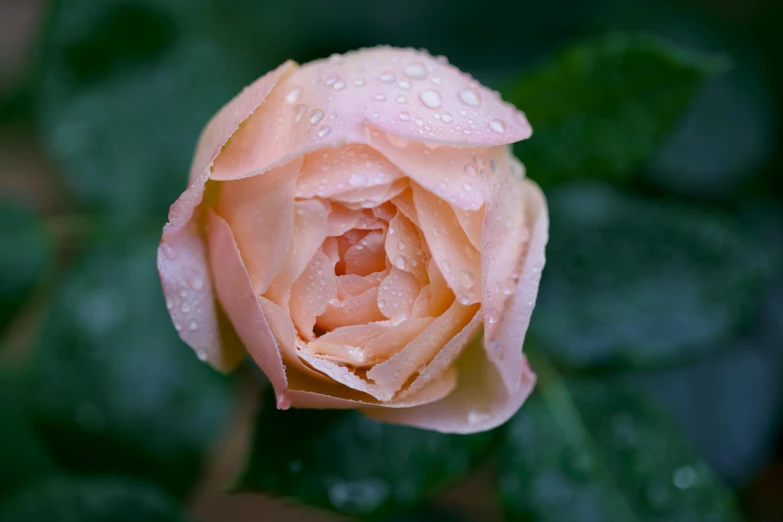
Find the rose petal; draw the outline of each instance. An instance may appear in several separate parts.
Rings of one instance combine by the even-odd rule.
[[[389,331],[393,326],[388,320],[369,323],[340,327],[328,332],[317,339],[307,344],[305,351],[311,354],[337,362],[359,367],[367,364],[367,356],[364,349],[367,343]]]
[[[285,395],[295,407],[304,408],[319,408],[351,409],[381,405],[386,409],[409,408],[441,400],[454,390],[458,382],[456,370],[452,369],[446,372],[443,376],[415,394],[401,399],[394,398],[388,402],[381,403],[370,396],[338,384],[330,384],[300,377],[293,372],[289,379],[289,389]]]
[[[257,294],[264,294],[273,280],[285,263],[294,230],[294,200],[295,184],[301,161],[296,160],[260,176],[225,182],[221,190],[217,205],[217,211],[231,227]]]
[[[338,299],[344,299],[350,295],[357,296],[373,288],[379,287],[382,280],[388,275],[389,269],[380,272],[372,273],[366,276],[361,276],[354,274],[346,274],[338,276],[337,281],[337,293]]]
[[[506,387],[510,392],[516,390],[520,377],[517,371],[518,364],[523,358],[521,350],[532,312],[534,307],[541,275],[545,262],[545,248],[548,238],[548,216],[545,198],[536,184],[528,180],[523,180],[525,196],[524,203],[526,221],[533,229],[521,270],[521,275],[513,294],[508,298],[496,328],[485,332],[485,345],[489,359],[497,368]]]
[[[431,325],[401,351],[389,359],[375,366],[366,375],[384,389],[391,392],[398,392],[411,376],[428,364],[442,347],[465,327],[479,308],[477,304],[465,306],[455,301],[450,308],[442,315],[436,318]]]
[[[244,347],[234,345],[221,338],[211,279],[208,268],[206,248],[194,222],[190,225],[166,236],[158,247],[157,264],[169,313],[182,340],[197,352],[199,356],[215,368],[223,372],[230,372],[240,363],[245,354]]]
[[[482,230],[484,225],[485,207],[483,207],[477,211],[470,211],[464,210],[458,207],[452,207],[460,225],[471,243],[477,250],[481,251]]]
[[[354,373],[352,369],[329,360],[305,354],[300,354],[300,357],[315,369],[323,373],[331,378],[335,381],[357,391],[367,394],[380,401],[385,402],[390,401],[393,395],[380,387],[367,381]]]
[[[376,364],[381,360],[386,360],[398,353],[422,333],[425,329],[431,325],[435,318],[414,318],[405,320],[394,326],[382,334],[369,341],[364,348],[364,355],[365,361],[369,364]]]
[[[274,278],[265,295],[271,300],[283,307],[287,310],[292,285],[301,275],[312,258],[321,246],[327,236],[327,217],[329,213],[329,204],[319,200],[295,201],[294,231],[289,250],[281,269]]]
[[[279,401],[288,386],[280,350],[267,322],[260,303],[252,288],[252,284],[228,223],[214,212],[208,211],[207,231],[209,250],[209,262],[211,266],[221,268],[213,271],[215,291],[219,301],[251,356],[270,381]]]
[[[480,342],[472,342],[464,351],[457,363],[457,369],[459,380],[456,388],[443,399],[421,406],[402,409],[394,409],[373,407],[361,410],[365,415],[376,420],[443,432],[467,434],[490,430],[506,422],[519,408],[531,392],[535,384],[535,376],[530,369],[525,358],[515,371],[521,375],[520,384],[513,393],[509,393],[499,377],[496,367],[489,362],[480,346]]]
[[[386,256],[383,247],[386,233],[383,231],[375,230],[370,232],[356,244],[347,249],[343,257],[345,264],[345,272],[360,275],[365,275],[384,270],[386,266]]]
[[[432,256],[451,289],[456,295],[459,301],[464,305],[481,301],[481,268],[479,251],[473,247],[461,227],[450,205],[418,186],[414,186],[414,196],[422,232],[431,251]]]
[[[354,228],[362,216],[362,210],[358,210],[350,209],[338,203],[332,203],[330,212],[328,218],[328,235],[331,237],[339,236]]]
[[[377,307],[383,315],[391,320],[393,324],[398,324],[412,316],[413,305],[421,290],[421,285],[415,277],[411,273],[401,270],[396,267],[392,267],[389,274],[382,282],[380,288],[377,294]]]
[[[415,225],[404,215],[399,213],[390,221],[385,242],[386,254],[391,263],[397,268],[410,273],[423,285],[428,283],[426,263],[427,257],[424,251],[419,233]]]
[[[412,189],[408,189],[393,199],[392,202],[400,212],[418,228],[420,228],[418,217],[413,199],[413,194]]]
[[[314,197],[329,198],[349,191],[382,185],[387,185],[396,180],[404,177],[404,174],[391,164],[380,154],[368,146],[352,144],[337,148],[330,148],[310,153],[305,156],[297,186],[296,197],[301,198],[310,198]]]
[[[377,321],[384,321],[388,318],[379,311],[378,300],[379,289],[375,287],[370,289],[363,293],[356,296],[349,296],[343,300],[329,303],[324,313],[316,319],[316,324],[319,329],[329,331],[343,326],[365,324]]]
[[[323,251],[319,250],[313,257],[304,272],[294,284],[291,289],[290,306],[291,317],[300,334],[306,339],[310,340],[314,339],[313,330],[317,317],[324,313],[330,300],[334,297],[336,289],[336,280],[333,263]]]
[[[431,259],[428,264],[428,275],[431,298],[430,306],[432,315],[437,316],[443,314],[451,305],[455,299],[455,295],[449,287],[435,261]]]
[[[371,208],[376,207],[392,199],[404,191],[408,186],[408,180],[398,180],[389,184],[372,186],[343,192],[333,195],[332,199],[345,205],[349,208]]]
[[[270,103],[261,106],[224,148],[213,169],[213,179],[226,180],[264,172],[270,168],[323,146],[337,146],[343,143],[367,143],[366,127],[367,121],[387,132],[393,132],[402,137],[462,146],[493,146],[511,143],[529,137],[531,131],[524,115],[491,91],[450,65],[441,63],[424,53],[411,50],[380,47],[350,53],[334,59],[311,62],[293,72],[270,95]],[[420,62],[433,70],[427,75],[431,83],[404,78],[405,64]],[[386,83],[391,72],[398,81],[407,81],[411,86],[404,96],[411,105],[402,105],[397,99],[406,84]],[[436,91],[440,99],[436,107],[430,91]],[[410,116],[406,121],[403,111]],[[265,137],[259,144],[258,136]]]

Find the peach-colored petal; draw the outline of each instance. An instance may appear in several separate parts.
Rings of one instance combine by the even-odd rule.
[[[201,134],[190,170],[188,188],[171,207],[169,213],[169,222],[164,228],[164,237],[168,234],[172,234],[187,224],[203,197],[205,184],[210,177],[213,163],[226,142],[237,130],[242,122],[246,120],[259,106],[263,104],[276,85],[293,71],[296,65],[292,61],[288,61],[263,76],[246,88],[219,111],[210,121]]]
[[[433,317],[438,314],[433,313],[433,308],[431,288],[429,284],[422,288],[413,305],[412,312],[413,317]]]
[[[415,225],[404,215],[399,213],[390,221],[385,242],[386,254],[391,263],[397,268],[410,273],[423,285],[428,282],[426,264],[427,255],[424,251],[419,233]]]
[[[440,146],[414,141],[401,141],[393,135],[386,135],[373,131],[371,135],[370,144],[419,185],[454,205],[465,210],[478,210],[486,200],[485,187],[488,165],[503,159],[507,153],[507,147],[503,146],[484,148],[459,148]]]
[[[434,318],[429,317],[425,318],[414,318],[405,320],[394,326],[387,331],[371,340],[364,346],[364,357],[366,362],[372,365],[376,364],[381,360],[385,360],[398,353],[416,338],[428,327],[432,324]]]
[[[329,204],[319,200],[295,201],[294,231],[289,250],[281,269],[274,278],[265,295],[271,300],[282,306],[287,310],[291,287],[295,281],[299,278],[314,255],[327,237],[327,232],[329,209]]]
[[[383,321],[388,318],[379,311],[378,298],[379,292],[378,288],[374,287],[361,294],[354,296],[349,296],[342,301],[331,300],[324,313],[317,318],[316,325],[319,329],[328,331],[344,326],[362,324],[378,321]]]
[[[361,188],[346,191],[333,195],[331,199],[345,205],[349,208],[355,208],[355,209],[376,207],[392,199],[404,191],[408,186],[408,180],[397,180],[392,183]]]
[[[397,213],[397,207],[390,201],[389,201],[374,207],[371,210],[374,216],[379,219],[387,222],[391,221]],[[406,191],[408,188],[406,185]]]
[[[439,378],[457,359],[469,343],[477,337],[483,321],[483,316],[480,312],[475,314],[470,321],[458,334],[453,337],[443,346],[409,386],[405,393],[414,393],[432,381]]]
[[[452,369],[444,374],[442,378],[432,382],[429,386],[410,396],[400,399],[393,398],[390,402],[380,402],[368,395],[351,389],[336,383],[331,384],[301,377],[294,372],[290,377],[290,382],[286,397],[290,399],[293,406],[301,408],[312,408],[323,409],[327,408],[344,409],[351,409],[382,405],[386,409],[409,408],[438,401],[442,399],[452,392],[458,383],[456,370]]]
[[[271,92],[268,103],[262,105],[232,138],[216,161],[213,171],[214,179],[227,180],[263,172],[274,166],[324,146],[338,146],[343,143],[367,143],[367,122],[387,132],[392,132],[402,137],[462,146],[497,146],[525,139],[532,133],[524,115],[494,93],[448,64],[441,63],[424,53],[412,50],[382,47],[350,53],[331,59],[312,62],[296,70]],[[405,67],[420,63],[428,70],[426,79],[412,79],[405,74]]]
[[[413,198],[413,194],[412,189],[409,188],[392,200],[392,202],[400,212],[418,228],[420,227],[415,205]]]
[[[361,276],[354,274],[346,274],[338,276],[337,281],[337,293],[338,299],[344,299],[350,295],[354,296],[359,295],[373,288],[379,287],[380,283],[388,274],[389,270],[371,273],[365,276]]]
[[[479,308],[477,304],[464,306],[455,301],[449,309],[442,315],[435,319],[432,324],[402,350],[387,360],[374,366],[366,375],[384,389],[395,392],[400,390],[406,381],[415,373],[424,368],[447,342],[458,334],[469,322]]]
[[[244,349],[225,342],[221,339],[213,290],[208,267],[206,248],[194,222],[188,226],[180,229],[164,238],[159,246],[157,257],[158,268],[168,309],[174,324],[182,340],[197,352],[201,358],[220,371],[227,372],[233,370],[241,361],[245,354]]]
[[[430,306],[432,315],[437,316],[442,314],[450,307],[455,298],[454,294],[448,285],[436,263],[433,259],[430,259],[428,266],[428,275],[431,298]]]
[[[393,324],[398,324],[403,321],[412,317],[412,313],[413,305],[421,290],[421,285],[418,281],[411,273],[401,270],[396,267],[392,267],[389,274],[381,283],[380,289],[377,294],[377,307],[383,315],[391,320]]]
[[[296,179],[301,163],[298,159],[260,176],[225,182],[220,193],[217,205],[218,212],[230,226],[241,252],[257,294],[264,294],[273,280],[285,263],[294,230],[294,195]]]
[[[485,207],[483,207],[477,211],[470,211],[464,210],[458,207],[452,207],[460,225],[471,243],[477,250],[481,251],[482,230],[484,225]]]
[[[346,192],[370,187],[385,186],[405,175],[392,165],[380,154],[368,146],[352,144],[337,148],[328,148],[310,153],[305,156],[297,186],[296,196],[300,198],[322,197],[327,198]]]
[[[323,251],[319,250],[312,258],[304,272],[294,284],[291,289],[290,304],[291,317],[301,336],[309,340],[314,339],[313,330],[317,317],[324,313],[330,300],[334,297],[336,290],[336,280],[333,263]]]
[[[384,270],[386,266],[386,256],[383,248],[385,236],[385,232],[376,230],[370,232],[357,243],[346,250],[343,259],[345,263],[345,272],[360,275],[367,275],[371,273]]]
[[[362,211],[348,208],[338,203],[332,203],[330,212],[328,218],[328,234],[330,237],[339,236],[354,228],[362,216]]]
[[[414,196],[422,232],[430,248],[432,256],[451,289],[456,295],[459,301],[464,305],[481,301],[481,275],[480,254],[471,244],[461,227],[450,205],[418,186],[414,186]]]
[[[350,368],[323,358],[300,353],[300,357],[315,369],[330,377],[336,382],[344,385],[354,390],[365,393],[382,402],[387,402],[392,399],[393,394],[374,384],[370,383],[358,375]]]
[[[522,167],[515,159],[510,157],[508,162],[503,163],[501,174],[493,178],[487,189],[491,200],[486,212],[482,236],[483,248],[481,252],[483,283],[483,302],[486,318],[485,334],[488,338],[492,336],[509,295],[516,290],[516,282],[515,273],[520,263],[529,239],[529,230],[525,221],[526,192],[530,183],[522,178]]]
[[[367,357],[364,349],[367,343],[389,331],[393,326],[388,320],[347,326],[335,329],[308,343],[304,351],[310,354],[357,367],[367,364]]]
[[[251,282],[230,228],[224,219],[210,210],[207,227],[210,266],[220,268],[212,270],[217,298],[251,356],[270,381],[279,401],[288,386],[280,350],[266,319],[260,303],[253,290]]]
[[[514,392],[509,393],[499,377],[496,367],[490,363],[478,342],[473,342],[465,350],[457,363],[457,369],[459,380],[456,388],[443,399],[421,406],[402,409],[394,409],[374,407],[362,409],[363,413],[376,420],[405,425],[447,433],[456,433],[467,434],[490,430],[506,422],[519,408],[531,392],[535,384],[535,377],[524,358],[516,371],[521,375],[520,384]]]
[[[509,393],[517,389],[520,377],[517,371],[518,365],[523,358],[521,349],[534,307],[541,275],[545,262],[545,248],[548,238],[548,216],[545,199],[539,188],[532,181],[524,180],[525,196],[524,204],[526,221],[532,228],[531,236],[520,271],[520,276],[514,292],[508,299],[495,329],[485,333],[485,347],[490,361],[494,363]]]

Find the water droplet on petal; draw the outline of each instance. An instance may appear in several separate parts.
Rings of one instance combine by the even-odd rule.
[[[439,92],[433,89],[425,89],[419,94],[419,98],[423,104],[429,108],[436,108],[440,107],[441,103],[441,96]]]
[[[378,101],[385,101],[386,99],[386,95],[382,93],[379,93],[375,95],[374,99]]]
[[[422,64],[418,62],[414,62],[406,66],[403,71],[405,75],[412,79],[424,79],[427,75],[427,71],[426,67]]]
[[[397,101],[400,103],[404,103],[408,100],[407,99],[404,95],[401,95],[397,97]]]
[[[402,80],[398,82],[398,86],[403,89],[406,90],[410,89],[411,85],[410,82],[409,82],[405,80]]]
[[[460,275],[460,282],[465,289],[470,288],[474,286],[475,282],[475,278],[472,272],[467,270],[463,270]]]
[[[496,323],[499,319],[499,313],[496,309],[492,308],[490,308],[485,311],[485,316],[488,323],[492,324]]]
[[[380,78],[383,83],[391,83],[395,81],[396,79],[396,74],[392,71],[387,71],[389,70],[385,71],[381,74]]]
[[[352,186],[356,187],[364,185],[366,183],[366,179],[364,175],[360,174],[353,174],[349,179],[349,184]]]
[[[489,125],[492,130],[499,134],[504,134],[506,129],[505,123],[501,120],[498,119],[494,119],[490,121]]]
[[[365,86],[366,83],[364,79],[362,78],[358,78],[353,81],[354,85],[358,87],[362,87]]]
[[[415,120],[415,124],[420,127],[424,125],[424,120],[420,118],[416,118]]]
[[[198,329],[198,324],[196,320],[192,320],[189,324],[189,329],[190,331],[194,331]]]
[[[345,89],[346,85],[344,81],[343,80],[339,80],[335,82],[333,86],[334,90],[340,90]]]
[[[476,176],[477,174],[477,172],[475,168],[471,165],[466,165],[465,168],[466,173],[471,176]]]
[[[166,243],[162,243],[161,248],[163,253],[165,257],[171,260],[175,259],[176,257],[176,253],[173,247],[170,245]]]
[[[477,90],[472,88],[467,88],[459,91],[459,97],[462,102],[469,106],[474,107],[479,106],[480,102],[480,96]]]
[[[467,305],[470,303],[470,299],[467,296],[463,295],[463,296],[459,298],[459,302],[463,305]]]
[[[453,120],[452,115],[450,112],[443,112],[441,116],[441,120],[445,123],[449,123]]]
[[[303,104],[299,104],[295,106],[294,110],[294,114],[295,118],[294,119],[295,123],[299,123],[305,115],[307,107]]]
[[[322,138],[326,136],[331,132],[331,128],[327,126],[321,126],[318,131],[318,138]]]
[[[196,353],[199,360],[204,361],[208,360],[207,359],[207,351],[201,348],[197,348],[199,349],[196,349]]]
[[[473,188],[471,184],[467,183],[466,183],[462,185],[462,189],[466,192],[471,192]]]
[[[312,111],[310,118],[310,123],[314,125],[321,121],[324,118],[325,114],[322,110],[318,109],[316,109]]]
[[[301,96],[303,90],[301,86],[295,86],[288,92],[285,98],[288,104],[293,104],[297,102]]]
[[[404,111],[399,114],[399,119],[404,121],[408,121],[410,119],[410,115],[408,112]]]
[[[394,266],[400,270],[404,270],[406,266],[406,260],[404,256],[400,255],[399,255],[395,258],[394,262]]]

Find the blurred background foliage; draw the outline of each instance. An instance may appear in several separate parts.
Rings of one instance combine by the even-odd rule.
[[[392,521],[628,522],[633,521],[783,521],[783,274],[782,124],[783,120],[783,4],[777,0],[582,0],[520,1],[198,0],[0,0],[0,457],[0,521],[344,520],[367,516]],[[242,87],[289,57],[301,63],[351,49],[382,44],[427,48],[496,89],[526,112],[536,132],[514,149],[549,196],[552,225],[548,261],[526,348],[540,380],[535,394],[506,427],[474,436],[448,436],[373,422],[353,412],[277,412],[265,398],[257,374],[246,368],[228,379],[209,370],[180,342],[168,318],[155,271],[154,250],[169,206],[182,190],[197,135],[210,116]]]

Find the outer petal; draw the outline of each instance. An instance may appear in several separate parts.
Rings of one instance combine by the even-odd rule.
[[[421,406],[403,409],[371,408],[362,409],[363,413],[376,420],[406,425],[448,433],[459,433],[466,434],[490,430],[506,422],[518,409],[533,389],[535,382],[535,377],[524,358],[516,371],[521,375],[520,384],[513,393],[509,393],[499,378],[496,367],[488,361],[479,342],[473,342],[464,352],[457,363],[459,378],[458,386],[442,400]]]
[[[287,62],[252,84],[219,111],[203,131],[190,171],[189,187],[172,206],[169,213],[169,223],[164,227],[158,258],[158,266],[164,293],[174,302],[184,287],[183,276],[194,282],[193,291],[198,293],[197,300],[200,306],[191,306],[194,316],[185,317],[181,311],[181,304],[171,308],[172,319],[181,325],[180,336],[191,347],[206,355],[206,360],[217,369],[225,372],[234,368],[241,358],[241,350],[225,345],[221,338],[203,238],[196,224],[192,219],[195,210],[202,200],[212,164],[222,147],[239,126],[267,97],[279,81],[293,71],[294,62]],[[194,319],[198,325],[194,331],[189,328]]]
[[[207,230],[209,238],[209,255],[210,265],[215,268],[213,272],[216,294],[221,304],[251,356],[271,382],[279,402],[288,386],[280,350],[265,316],[260,302],[255,294],[248,274],[229,226],[220,216],[211,211],[208,214]]]
[[[521,276],[517,283],[516,290],[508,299],[496,328],[485,336],[485,347],[490,361],[494,363],[509,392],[516,391],[521,376],[517,371],[518,366],[524,359],[521,349],[534,307],[541,275],[545,262],[545,248],[548,238],[548,216],[545,199],[539,188],[531,181],[525,179],[525,221],[531,225],[532,231],[526,254],[519,270]]]
[[[158,248],[157,262],[167,306],[176,328],[183,340],[198,353],[199,357],[217,369],[225,372],[233,370],[241,361],[245,354],[244,348],[221,341],[217,313],[204,243],[197,231],[195,222],[167,236]]]
[[[487,147],[507,144],[529,137],[531,130],[523,114],[469,77],[455,68],[424,53],[411,50],[378,47],[309,63],[294,72],[271,94],[272,102],[261,108],[234,137],[224,151],[225,161],[217,161],[214,171],[215,179],[233,179],[259,173],[318,148],[348,143],[367,143],[366,123],[408,139],[423,140],[448,145]]]

